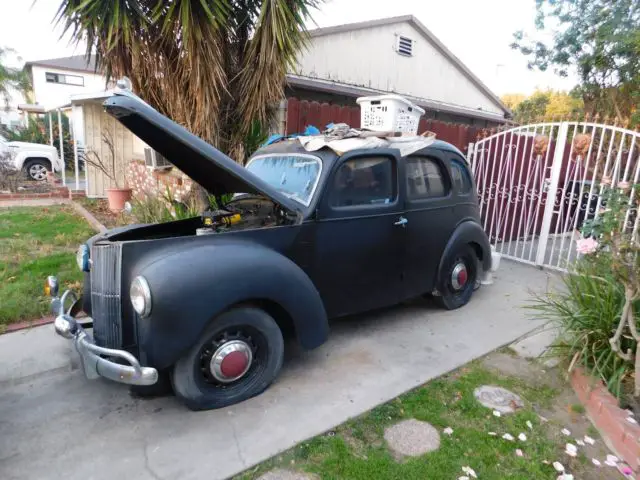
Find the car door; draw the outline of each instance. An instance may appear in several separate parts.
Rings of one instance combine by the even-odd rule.
[[[395,150],[380,150],[375,152],[345,154],[334,167],[325,187],[318,211],[316,222],[316,267],[314,271],[314,281],[320,292],[329,316],[334,317],[368,310],[397,303],[401,297],[402,253],[405,236],[403,206],[400,200],[400,163]]]
[[[406,208],[405,217],[407,221],[406,232],[407,236],[404,269],[405,282],[404,295],[409,298],[429,292],[434,288],[438,265],[447,243],[457,224],[452,184],[446,160],[440,150],[428,150],[426,154],[422,153],[405,157]]]

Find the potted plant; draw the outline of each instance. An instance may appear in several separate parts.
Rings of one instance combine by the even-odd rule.
[[[120,184],[116,170],[116,154],[113,140],[110,131],[103,130],[102,135],[102,142],[107,148],[107,153],[110,158],[106,159],[101,156],[94,150],[90,150],[85,153],[85,162],[93,166],[101,171],[110,179],[113,186],[106,189],[107,197],[110,210],[114,212],[120,212],[125,208],[125,203],[131,199],[132,194],[132,190],[125,185]]]

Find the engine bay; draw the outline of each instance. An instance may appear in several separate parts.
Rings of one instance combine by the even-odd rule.
[[[239,230],[261,228],[279,225],[286,223],[286,215],[271,201],[260,196],[246,195],[242,195],[226,203],[222,209],[208,209],[204,211],[201,217],[201,225],[196,231],[196,235],[203,235],[215,233],[222,233],[233,230]]]

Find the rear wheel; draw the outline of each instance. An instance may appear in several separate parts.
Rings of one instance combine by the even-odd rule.
[[[46,160],[38,159],[29,160],[25,163],[24,170],[26,175],[29,180],[38,181],[42,181],[46,180],[47,172],[51,170],[50,164]]]
[[[460,308],[468,303],[476,287],[478,276],[478,260],[473,249],[469,245],[460,247],[445,259],[441,275],[438,281],[438,291],[439,295],[435,297],[437,303],[444,308],[450,310]]]
[[[274,319],[264,311],[254,307],[240,307],[228,311],[217,317],[201,336],[199,340],[175,365],[173,369],[172,382],[175,393],[190,409],[199,410],[219,408],[235,404],[259,394],[271,384],[278,374],[282,366],[284,351],[284,344],[281,331]]]

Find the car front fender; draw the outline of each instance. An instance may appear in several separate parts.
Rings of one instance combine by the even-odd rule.
[[[487,236],[480,224],[472,220],[467,220],[458,225],[449,239],[439,264],[436,278],[441,278],[446,259],[451,255],[459,248],[464,245],[471,245],[476,252],[485,272],[491,269],[492,259],[490,244]]]
[[[160,369],[168,367],[177,361],[197,340],[206,327],[216,316],[235,305],[252,302],[267,302],[278,305],[287,314],[293,324],[299,342],[305,350],[315,348],[327,340],[329,326],[323,303],[315,286],[306,274],[294,263],[283,255],[255,243],[236,242],[201,246],[177,252],[154,261],[131,276],[143,275],[149,283],[152,300],[152,309],[148,318],[141,318],[138,322],[138,335],[142,360]]]

